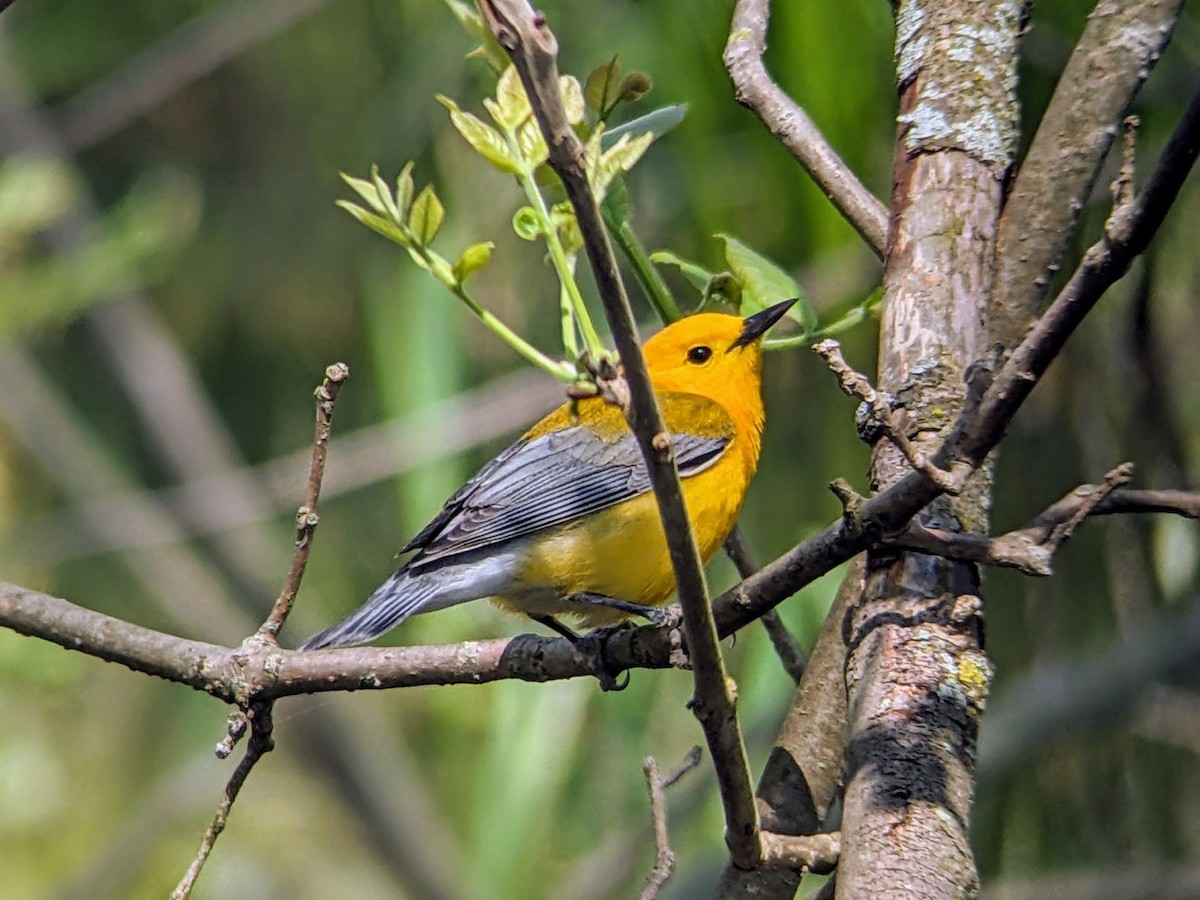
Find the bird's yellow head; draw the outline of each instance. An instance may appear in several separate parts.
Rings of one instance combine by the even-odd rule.
[[[761,431],[763,416],[761,393],[761,339],[767,330],[783,316],[795,301],[791,299],[748,317],[715,313],[703,313],[684,318],[668,326],[650,338],[644,346],[644,353],[653,383],[658,391],[676,391],[703,395],[717,401],[730,413],[757,431]]]

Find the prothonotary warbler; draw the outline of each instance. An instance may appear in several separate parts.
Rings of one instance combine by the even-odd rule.
[[[629,613],[603,604],[608,597],[629,608],[662,606],[675,590],[675,580],[657,507],[640,450],[620,410],[598,397],[567,403],[548,415],[493,460],[447,501],[442,510],[401,552],[416,552],[351,615],[305,642],[301,650],[366,643],[413,615],[485,598],[567,633],[553,616],[570,615],[589,626],[625,618]],[[712,312],[693,315],[669,325],[646,342],[644,352],[654,388],[673,446],[685,501],[702,558],[707,562],[722,545],[735,523],[759,459],[765,415],[761,395],[761,337],[794,303],[788,300],[745,318]]]

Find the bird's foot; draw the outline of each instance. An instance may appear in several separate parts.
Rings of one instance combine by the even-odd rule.
[[[629,685],[631,676],[629,670],[616,668],[609,663],[605,653],[607,641],[614,634],[630,627],[629,623],[621,623],[617,625],[593,629],[582,636],[550,615],[531,615],[529,617],[570,641],[577,651],[592,662],[592,671],[596,676],[602,691],[622,691]]]
[[[678,627],[681,621],[681,612],[677,604],[666,608],[645,605],[622,600],[598,593],[582,592],[568,595],[562,598],[562,602],[618,611],[643,618],[658,627]]]

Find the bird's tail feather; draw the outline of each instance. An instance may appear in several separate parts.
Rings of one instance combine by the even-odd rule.
[[[441,586],[436,579],[411,576],[405,569],[401,569],[385,582],[353,613],[341,621],[306,640],[298,649],[307,650],[346,646],[365,643],[386,632],[426,606],[437,594]]]

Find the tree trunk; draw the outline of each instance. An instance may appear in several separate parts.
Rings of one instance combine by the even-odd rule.
[[[987,353],[987,317],[997,225],[1016,138],[1015,63],[1022,6],[1017,2],[980,3],[903,0],[897,8],[897,64],[900,130],[895,155],[892,226],[884,276],[885,302],[880,341],[879,386],[902,405],[902,421],[919,449],[928,453],[939,444],[963,407],[965,370]],[[966,897],[978,892],[978,878],[968,838],[978,724],[991,670],[984,652],[978,572],[975,566],[912,553],[871,555],[862,602],[850,612],[846,680],[849,720],[843,850],[837,885],[837,898]],[[942,529],[986,533],[991,480],[986,470],[970,480],[959,496],[941,498],[922,513],[919,521]],[[910,470],[896,447],[883,440],[875,447],[872,490],[887,488]]]

